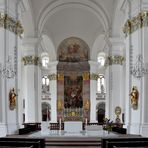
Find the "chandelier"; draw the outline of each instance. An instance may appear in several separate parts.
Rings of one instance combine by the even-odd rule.
[[[4,77],[8,79],[13,78],[15,77],[16,73],[12,65],[12,63],[11,56],[8,56],[8,58],[4,66],[0,65],[0,74]]]
[[[137,60],[131,71],[131,74],[136,78],[141,78],[145,75],[143,74],[148,74],[148,71],[147,67],[146,69],[142,60],[142,56],[140,55],[138,55],[137,58]]]

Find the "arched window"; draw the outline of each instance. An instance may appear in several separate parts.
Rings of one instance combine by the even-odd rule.
[[[44,93],[49,92],[49,80],[48,75],[47,77],[46,75],[42,77],[42,92]]]
[[[42,59],[42,66],[46,68],[48,68],[49,61],[49,57],[48,56],[44,56]]]
[[[104,75],[100,74],[97,81],[97,89],[98,93],[105,93],[105,80]]]
[[[104,66],[105,62],[105,58],[102,56],[98,56],[98,59],[97,60],[100,66]]]
[[[98,62],[100,66],[104,66],[105,65],[106,55],[104,52],[101,52],[98,54],[97,61]]]

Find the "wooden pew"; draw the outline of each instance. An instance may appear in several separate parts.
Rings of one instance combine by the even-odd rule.
[[[122,148],[127,147],[135,147],[133,148],[140,147],[146,147],[144,148],[148,147],[148,138],[140,137],[133,137],[135,138],[131,137],[125,137],[127,138],[123,137],[125,138],[102,138],[101,141],[101,147],[104,148],[115,148],[124,147]]]
[[[26,148],[24,147],[31,148],[45,148],[45,140],[43,139],[35,138],[37,139],[33,138],[10,138],[4,137],[6,138],[0,138],[0,146],[3,147],[7,147],[5,146],[10,147],[8,146],[15,147],[20,147],[24,148],[22,147]]]

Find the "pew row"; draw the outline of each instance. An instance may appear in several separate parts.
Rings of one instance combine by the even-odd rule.
[[[19,147],[24,148],[22,147],[26,148],[24,147],[31,148],[45,148],[45,140],[43,139],[35,138],[37,139],[33,138],[10,138],[4,137],[6,138],[0,138],[0,148],[3,147]]]
[[[123,147],[121,148],[127,147],[125,148],[129,147],[130,148],[130,147],[134,148],[138,147],[139,148],[148,148],[148,138],[140,137],[133,137],[135,138],[131,137],[124,137],[120,138],[102,138],[101,141],[101,147],[104,148],[118,148]]]

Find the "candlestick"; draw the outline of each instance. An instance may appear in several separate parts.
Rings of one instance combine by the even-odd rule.
[[[47,122],[48,120],[48,105],[47,107]]]
[[[61,131],[61,117],[59,120],[59,128]]]
[[[87,117],[85,120],[85,124],[87,125]]]

